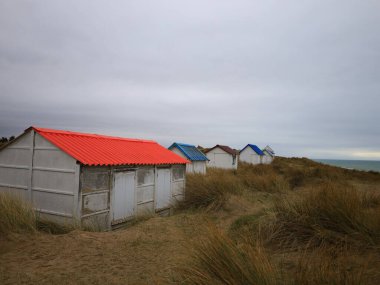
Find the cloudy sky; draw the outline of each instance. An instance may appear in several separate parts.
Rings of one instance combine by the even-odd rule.
[[[241,148],[250,142],[263,147],[268,144],[280,155],[319,158],[380,159],[380,1],[295,1],[194,1],[93,1],[31,1],[1,0],[0,5],[0,136],[18,135],[31,125],[44,127],[131,137],[154,139],[167,147],[173,141],[185,142],[208,147],[219,143]]]

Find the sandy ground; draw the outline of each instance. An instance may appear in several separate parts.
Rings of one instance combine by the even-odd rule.
[[[191,236],[183,230],[186,224],[188,228],[192,228],[192,221],[185,216],[177,216],[168,218],[154,218],[126,229],[104,233],[94,233],[78,231],[74,231],[68,234],[60,235],[37,234],[33,236],[13,236],[10,241],[3,240],[0,244],[0,284],[6,284],[141,284],[165,284],[164,280],[170,279],[173,272],[178,264],[184,264],[188,255],[186,246]]]
[[[98,233],[79,231],[75,231],[61,235],[53,235],[40,233],[33,235],[14,235],[8,240],[0,239],[0,284],[162,284],[175,283],[174,279],[179,268],[185,266],[190,260],[191,243],[202,235],[202,227],[211,221],[221,228],[228,229],[229,225],[239,216],[260,211],[265,205],[264,200],[271,198],[264,195],[255,207],[250,199],[257,201],[257,197],[238,197],[232,196],[225,210],[210,215],[198,212],[179,213],[169,217],[155,217],[127,228],[111,232]]]

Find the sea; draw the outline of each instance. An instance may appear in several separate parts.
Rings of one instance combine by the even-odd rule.
[[[314,161],[319,162],[325,164],[336,166],[349,169],[363,170],[366,171],[373,171],[380,172],[380,161],[359,160],[345,160],[325,159],[313,159]]]

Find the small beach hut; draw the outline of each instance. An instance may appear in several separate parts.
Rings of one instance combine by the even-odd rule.
[[[124,138],[30,127],[21,135],[0,149],[0,192],[10,192],[30,202],[41,217],[61,223],[95,224],[101,229],[109,229],[132,218],[136,215],[151,212],[169,213],[173,201],[181,199],[184,193],[185,179],[185,166],[188,161],[153,141]]]
[[[186,172],[189,173],[195,173],[206,174],[206,164],[208,161],[208,159],[205,154],[202,153],[196,146],[188,144],[180,143],[173,143],[168,149],[191,162],[186,165]]]
[[[273,150],[270,146],[266,146],[263,150],[262,163],[265,164],[269,164],[274,160],[275,154]]]
[[[233,149],[228,146],[222,145],[217,145],[205,151],[205,153],[209,161],[207,165],[208,167],[212,167],[228,169],[237,169],[238,165],[238,159],[239,155],[237,151]]]
[[[251,164],[258,164],[262,163],[262,158],[264,154],[262,150],[255,145],[253,144],[248,144],[240,151],[239,155],[240,161],[245,162]]]

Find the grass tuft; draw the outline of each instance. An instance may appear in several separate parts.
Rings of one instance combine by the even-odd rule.
[[[328,182],[321,186],[313,189],[307,193],[300,195],[295,199],[288,199],[276,200],[274,208],[275,219],[273,226],[272,239],[279,244],[288,246],[299,245],[320,246],[325,243],[332,244],[340,244],[349,243],[364,246],[372,246],[379,245],[380,239],[380,207],[377,206],[379,201],[376,195],[371,196],[357,190],[351,186]]]
[[[211,226],[207,231],[206,237],[202,239],[195,245],[193,257],[193,263],[183,270],[183,278],[186,284],[202,285],[211,284],[231,284],[235,285],[252,284],[277,284],[277,272],[271,264],[263,248],[259,246],[253,247],[242,244],[237,244],[215,228]]]
[[[197,174],[187,175],[185,198],[177,204],[180,209],[196,209],[215,210],[219,210],[223,208],[231,193],[238,193],[240,190],[240,186],[236,177],[232,172],[210,169],[208,174],[206,175]]]
[[[12,233],[36,232],[36,216],[34,211],[31,205],[18,197],[7,193],[0,193],[0,233],[6,235]]]

